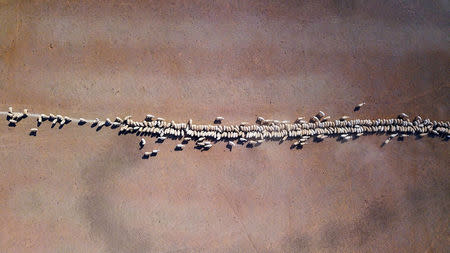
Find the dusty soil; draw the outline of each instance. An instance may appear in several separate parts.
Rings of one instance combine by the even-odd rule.
[[[303,1],[190,1],[186,3],[170,1],[3,1],[0,5],[0,103],[3,112],[9,106],[41,113],[57,113],[86,118],[123,116],[129,113],[140,119],[148,113],[179,121],[190,119],[207,124],[220,114],[229,123],[254,120],[258,114],[266,118],[293,119],[301,115],[310,116],[322,110],[335,117],[346,114],[358,118],[392,117],[402,112],[438,120],[449,120],[449,93],[448,5],[429,1],[424,6],[414,1]],[[291,150],[288,143],[267,143],[256,148],[236,147],[230,152],[222,142],[207,152],[196,151],[190,143],[183,152],[174,152],[175,140],[157,144],[149,139],[145,149],[160,148],[159,156],[144,161],[137,147],[140,138],[132,135],[122,136],[109,129],[99,130],[70,124],[60,129],[51,129],[48,124],[42,125],[36,137],[28,136],[28,129],[35,126],[35,120],[26,120],[11,129],[3,119],[0,128],[0,252],[445,252],[449,250],[450,160],[448,143],[437,138],[407,139],[379,147],[385,137],[367,136],[344,144],[331,140],[305,146],[302,150]],[[368,104],[361,110],[353,113],[353,106],[363,101]]]

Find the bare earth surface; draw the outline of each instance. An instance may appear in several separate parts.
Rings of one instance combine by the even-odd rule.
[[[149,113],[171,120],[210,123],[217,116],[225,116],[225,123],[253,122],[257,116],[283,120],[312,115],[321,110],[335,117],[372,118],[394,117],[401,112],[435,120],[450,120],[448,4],[444,1],[427,1],[426,5],[413,1],[118,1],[2,1],[0,7],[0,110],[29,108],[31,112],[60,114],[87,118],[124,116],[131,113],[137,120]],[[195,150],[191,142],[182,153],[172,150],[178,142],[170,140],[161,145],[148,138],[145,150],[138,151],[139,136],[118,136],[117,131],[107,128],[97,132],[93,128],[71,124],[59,129],[43,123],[36,137],[28,136],[28,130],[35,125],[35,119],[27,119],[12,129],[2,117],[0,124],[0,252],[448,252],[450,248],[449,210],[450,206],[449,143],[438,138],[410,138],[379,147],[386,137],[369,135],[344,144],[331,140],[305,146],[302,150],[289,150],[290,143],[269,142],[255,148],[236,147],[230,152],[222,141],[206,152]],[[142,153],[154,148],[161,150],[157,157],[141,160]],[[360,102],[368,103],[360,112],[353,112],[353,107]]]

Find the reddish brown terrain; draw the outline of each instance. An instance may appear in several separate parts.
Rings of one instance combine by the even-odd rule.
[[[210,123],[219,115],[225,117],[224,124],[236,124],[242,121],[253,122],[258,117],[293,120],[300,116],[311,116],[322,110],[334,117],[373,118],[393,117],[402,112],[436,120],[450,120],[448,19],[449,5],[444,1],[239,1],[16,1],[1,0],[0,8],[0,110],[29,108],[30,112],[59,114],[92,119],[129,115],[142,120],[148,112],[170,120]],[[448,252],[450,248],[449,210],[450,206],[449,143],[439,138],[407,138],[379,147],[386,137],[373,135],[342,143],[332,139],[306,145],[302,150],[290,149],[290,143],[267,142],[256,148],[237,146],[230,152],[221,141],[206,152],[197,151],[190,142],[182,152],[173,151],[177,141],[167,139],[162,145],[149,138],[143,150],[138,149],[139,137],[132,135],[119,136],[115,130],[70,124],[59,129],[43,123],[36,136],[28,136],[29,129],[36,126],[36,119],[26,119],[11,128],[2,117],[0,124],[0,252]],[[142,152],[160,148],[158,156],[141,160]],[[359,111],[353,112],[354,106],[362,101],[368,103]]]

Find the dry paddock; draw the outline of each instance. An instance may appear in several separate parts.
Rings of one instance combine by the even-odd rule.
[[[449,120],[449,96],[448,3],[443,1],[219,1],[15,1],[1,0],[0,8],[0,110],[29,108],[31,112],[60,114],[91,119],[131,115],[142,120],[148,112],[170,120],[209,123],[218,115],[225,117],[224,123],[252,122],[259,116],[281,120],[314,115],[321,109],[334,117],[371,118],[392,117],[401,112],[435,120]],[[36,136],[28,136],[29,129],[35,126],[35,119],[25,119],[12,129],[2,117],[0,125],[0,252],[445,252],[449,250],[450,159],[448,142],[433,138],[395,140],[383,147],[379,147],[386,137],[368,135],[344,144],[331,139],[296,150],[289,149],[290,143],[269,142],[255,148],[236,147],[230,152],[222,141],[205,153],[195,149],[190,142],[182,152],[173,151],[176,141],[166,140],[162,145],[149,138],[143,150],[138,149],[139,136],[118,136],[117,131],[107,128],[97,132],[88,126],[68,125],[59,130],[43,123]],[[142,153],[160,148],[159,156],[141,159]],[[353,112],[353,107],[360,102],[367,102],[359,112]]]

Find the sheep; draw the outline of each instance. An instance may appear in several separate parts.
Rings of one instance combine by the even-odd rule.
[[[399,120],[400,119],[405,119],[410,117],[406,114],[404,113],[402,113],[398,115]]]
[[[347,136],[343,138],[343,141],[347,141],[351,139],[353,137],[349,136]]]
[[[327,116],[321,119],[323,120],[320,121],[324,122],[330,119],[332,117],[329,116]]]
[[[146,142],[146,140],[142,138],[139,143],[140,148],[143,148],[145,146]]]
[[[449,132],[449,122],[424,120],[419,116],[415,117],[413,122],[409,121],[408,116],[404,113],[400,114],[397,118],[369,120],[348,120],[350,116],[343,116],[337,121],[328,121],[331,117],[320,111],[317,115],[311,118],[311,124],[304,121],[304,117],[300,117],[292,124],[287,120],[280,121],[276,120],[266,120],[262,117],[257,117],[256,124],[251,125],[247,122],[242,122],[238,125],[192,125],[192,119],[187,123],[166,122],[163,118],[158,118],[154,121],[147,121],[154,115],[148,115],[144,121],[132,121],[130,115],[125,117],[126,122],[117,116],[114,123],[108,117],[104,122],[97,118],[93,121],[80,118],[77,124],[81,125],[87,122],[94,122],[93,127],[97,124],[99,128],[111,125],[116,127],[123,126],[118,133],[130,132],[142,135],[155,134],[159,135],[157,142],[161,142],[166,138],[164,134],[175,137],[182,136],[182,143],[186,143],[193,138],[197,140],[197,145],[209,148],[212,144],[204,139],[217,140],[226,139],[230,148],[236,144],[229,139],[237,139],[239,144],[247,142],[249,146],[256,146],[268,139],[274,139],[285,141],[290,138],[300,138],[294,146],[304,145],[311,135],[320,140],[324,139],[331,135],[337,136],[344,141],[350,140],[354,134],[357,138],[367,133],[389,133],[387,143],[396,137],[403,138],[415,134],[421,137],[429,134],[446,136]],[[54,115],[50,113],[48,117],[44,114],[30,116],[37,117],[37,127],[45,120],[49,119],[53,123],[52,127],[59,122],[61,126],[72,121],[69,116]],[[8,107],[7,118],[11,127],[27,116],[28,110],[24,109],[23,113],[14,111]],[[179,144],[176,149],[183,149],[184,145]],[[146,143],[141,141],[139,146],[143,147]],[[224,120],[219,115],[215,120]],[[361,102],[360,107],[365,104]]]
[[[356,111],[360,109],[362,108],[360,107],[362,107],[366,104],[363,102],[361,103],[357,105],[356,105],[354,110]]]
[[[37,128],[31,128],[30,130],[30,134],[31,136],[35,136],[38,130]]]
[[[328,137],[326,136],[328,135],[321,134],[316,137],[322,140]]]
[[[320,122],[320,120],[317,116],[313,116],[310,121],[313,122]]]
[[[389,137],[390,139],[391,137],[391,139],[396,137],[398,134],[399,133],[395,133],[393,135],[392,133]]]
[[[302,123],[300,122],[304,121],[304,117],[298,117],[295,122],[296,123]]]
[[[18,120],[18,121],[22,119],[24,116],[24,114],[22,113],[13,113],[12,118],[13,119]]]

